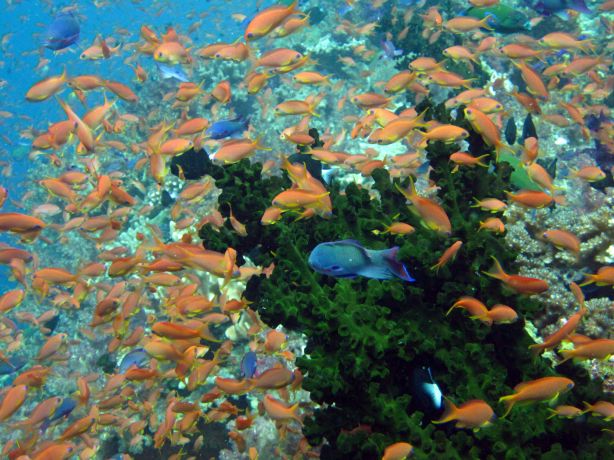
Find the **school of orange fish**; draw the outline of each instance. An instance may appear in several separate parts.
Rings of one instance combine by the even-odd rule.
[[[243,37],[233,43],[215,43],[199,48],[171,27],[161,34],[142,24],[138,43],[121,46],[100,36],[81,55],[81,59],[108,60],[133,50],[125,62],[134,68],[135,81],[131,86],[99,75],[70,75],[69,69],[34,84],[24,97],[30,102],[59,104],[67,116],[32,138],[33,160],[45,155],[58,173],[38,180],[39,197],[49,197],[30,213],[0,212],[0,231],[14,234],[27,249],[0,245],[0,263],[8,265],[16,281],[23,285],[0,296],[2,361],[11,366],[11,355],[26,347],[34,351],[35,363],[19,371],[11,385],[1,390],[0,419],[2,458],[43,460],[94,458],[102,443],[98,435],[106,429],[117,430],[136,446],[151,432],[153,447],[191,445],[194,453],[208,441],[196,428],[197,422],[233,422],[228,437],[253,460],[259,451],[244,435],[259,417],[274,421],[281,439],[275,455],[281,458],[318,458],[318,449],[303,438],[290,451],[284,437],[298,434],[309,405],[296,399],[302,379],[284,333],[267,327],[246,300],[229,288],[254,276],[269,273],[274,267],[237,266],[235,249],[217,253],[192,240],[202,225],[222,226],[226,218],[214,208],[201,218],[200,206],[215,190],[211,178],[186,182],[169,214],[181,239],[165,243],[158,228],[134,229],[134,217],[146,215],[153,207],[137,197],[166,187],[170,159],[192,149],[207,148],[219,164],[230,164],[258,154],[267,172],[283,169],[294,185],[276,196],[261,218],[262,225],[273,225],[288,213],[300,219],[329,217],[334,211],[325,184],[311,176],[304,165],[290,163],[288,155],[301,145],[315,158],[342,171],[368,177],[375,168],[387,168],[393,177],[411,177],[411,188],[399,190],[428,229],[452,236],[455,230],[436,197],[436,184],[430,183],[428,196],[413,185],[429,142],[460,143],[470,134],[459,126],[424,120],[423,114],[395,102],[395,97],[409,90],[419,101],[438,87],[451,91],[448,108],[464,107],[464,115],[494,153],[478,157],[460,150],[449,157],[456,169],[485,167],[504,151],[520,157],[533,181],[544,190],[510,192],[508,201],[482,199],[474,205],[484,212],[499,213],[512,204],[532,208],[563,205],[566,199],[546,170],[536,162],[544,139],[527,138],[521,149],[507,145],[500,135],[506,110],[496,95],[505,93],[502,80],[493,81],[492,88],[473,88],[471,79],[446,70],[446,60],[466,63],[468,71],[490,60],[517,67],[528,92],[512,92],[523,109],[558,127],[588,138],[595,135],[614,154],[613,128],[610,122],[591,134],[584,121],[586,114],[611,113],[601,102],[612,90],[610,48],[568,32],[554,32],[537,39],[517,33],[509,38],[489,33],[488,21],[463,16],[444,18],[437,7],[394,11],[394,20],[408,24],[414,14],[423,14],[423,36],[434,44],[442,34],[457,34],[464,44],[445,49],[444,56],[420,56],[386,81],[350,87],[333,73],[318,72],[317,54],[311,55],[278,46],[290,36],[298,36],[309,29],[309,19],[294,3],[262,9],[247,25]],[[264,123],[286,122],[280,137],[289,153],[273,153],[255,120],[242,138],[218,142],[207,138],[206,130],[238,93],[258,100]],[[614,339],[588,337],[574,333],[584,315],[590,315],[578,284],[570,284],[579,308],[559,330],[532,347],[536,353],[559,347],[566,340],[575,346],[561,351],[564,360],[608,359],[614,351]],[[146,84],[151,60],[193,69],[192,82],[181,82],[162,102],[173,102],[168,111],[150,116],[130,113],[131,106],[139,102],[138,86]],[[275,357],[277,363],[253,378],[234,379],[222,375],[236,342],[228,339],[221,342],[210,329],[235,325],[245,321],[250,350]],[[149,365],[114,374],[83,374],[72,370],[80,356],[73,350],[83,340],[97,348],[122,353],[141,346],[151,358]],[[574,382],[564,377],[546,377],[517,384],[513,394],[501,396],[506,415],[519,403],[549,400],[573,388]],[[459,428],[480,428],[490,423],[495,412],[485,401],[475,400],[456,405],[448,401],[445,415],[435,423],[454,421]],[[515,321],[519,315],[508,305],[485,306],[478,298],[460,297],[452,306],[489,325]],[[38,244],[78,244],[95,244],[98,256],[91,262],[49,260],[26,247]],[[494,269],[485,273],[521,295],[536,295],[549,289],[546,281],[506,272],[495,259]],[[308,128],[327,115],[318,111],[323,99],[337,111],[352,110],[342,121],[347,130],[322,133],[323,147],[309,148],[314,142]],[[60,309],[89,316],[89,323],[72,336],[60,332],[45,337],[45,325]],[[558,405],[552,415],[571,418],[586,412],[612,420],[614,404],[595,400],[584,409]],[[106,152],[113,148],[135,156],[139,180],[122,170],[107,170]],[[245,78],[213,81],[198,75],[200,66],[215,67],[220,60],[239,68]],[[566,229],[545,230],[543,240],[576,255],[582,243]],[[266,87],[271,84],[314,89],[308,98],[284,100],[272,107],[275,91]],[[337,31],[350,37],[369,37],[377,23],[357,24],[338,18]],[[79,404],[67,420],[58,420],[43,432],[39,428],[71,394]],[[360,60],[368,61],[377,51],[364,44],[353,48],[354,57],[339,57],[339,65],[351,73]],[[599,181],[606,174],[594,164],[570,173],[575,181]],[[564,49],[573,52],[572,60],[562,58],[539,74],[531,64]],[[383,459],[401,459],[410,456],[413,446],[401,441],[386,448]],[[604,266],[584,282],[614,285],[614,267]],[[232,398],[248,393],[259,399],[258,412],[239,410]],[[46,389],[46,379],[60,375],[70,380],[69,394]],[[459,240],[443,251],[434,271],[451,262],[463,245]],[[397,221],[374,234],[389,233],[412,236],[413,226]],[[175,379],[189,392],[188,396],[162,392],[159,382]],[[488,216],[477,229],[504,234],[504,221]],[[38,335],[25,339],[10,317],[40,328]],[[29,202],[15,190],[0,189],[0,201]],[[380,155],[389,144],[407,145],[406,153],[384,157]],[[221,294],[210,298],[202,280],[208,277],[220,286]],[[125,231],[135,238],[135,249],[114,245]],[[94,107],[87,103],[90,92],[104,92],[104,104]],[[227,217],[238,236],[247,231],[231,212]],[[350,145],[359,141],[375,145],[357,152]],[[132,318],[146,310],[143,323],[133,328]],[[333,149],[344,141],[352,153]],[[602,11],[612,11],[612,0],[602,3]],[[191,452],[179,452],[168,458],[190,457]],[[564,112],[552,113],[553,99]],[[69,158],[80,167],[66,169]],[[215,355],[209,352],[211,342],[217,342]],[[560,88],[561,77],[571,82]]]

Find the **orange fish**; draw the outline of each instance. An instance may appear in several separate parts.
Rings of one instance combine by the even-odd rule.
[[[559,405],[553,409],[549,408],[548,409],[551,413],[548,419],[558,416],[560,417],[564,417],[569,419],[581,416],[584,412],[580,409],[574,406],[566,405]]]
[[[57,100],[68,117],[72,121],[76,124],[76,132],[79,139],[84,148],[89,152],[95,150],[96,140],[91,129],[72,109],[67,103],[62,100],[58,98]]]
[[[463,242],[459,240],[454,243],[448,248],[444,252],[439,258],[437,263],[431,267],[431,271],[432,270],[438,271],[442,267],[447,264],[448,261],[453,260],[463,244]]]
[[[553,377],[545,377],[530,381],[520,383],[514,387],[514,393],[510,395],[501,397],[499,401],[505,403],[506,407],[506,411],[503,417],[507,416],[515,404],[520,403],[526,403],[547,400],[554,400],[561,394],[571,390],[574,386],[574,382],[568,378],[555,376]]]
[[[502,304],[497,304],[483,314],[478,316],[472,316],[471,319],[477,319],[483,322],[488,325],[497,324],[507,324],[515,322],[518,318],[517,312],[510,307]]]
[[[584,402],[585,410],[583,413],[587,412],[591,412],[594,416],[600,416],[604,417],[604,421],[608,422],[614,419],[614,406],[611,402],[605,401],[598,401],[592,404]]]
[[[454,308],[463,308],[469,313],[471,317],[477,317],[485,315],[489,311],[486,307],[482,302],[475,298],[466,296],[457,300],[448,311],[446,314],[446,317]]]
[[[484,211],[490,211],[491,213],[500,212],[507,208],[507,204],[499,199],[493,198],[487,198],[480,200],[474,198],[477,203],[471,207],[478,207]]]
[[[225,141],[213,156],[213,159],[224,164],[233,164],[251,156],[258,150],[272,150],[260,143],[260,137],[255,140],[247,139],[236,139]]]
[[[456,17],[449,20],[444,23],[443,27],[455,33],[460,33],[469,32],[481,28],[493,30],[491,26],[488,23],[491,18],[489,15],[480,20],[471,17],[465,16],[459,16],[461,17]]]
[[[404,460],[410,456],[413,451],[413,447],[411,444],[404,442],[397,442],[386,447],[382,456],[382,460]]]
[[[587,312],[586,308],[582,305],[578,312],[570,316],[568,320],[555,332],[546,337],[542,343],[538,343],[528,346],[535,354],[539,354],[545,350],[551,349],[557,346],[564,340],[573,333],[580,322],[583,316]]]
[[[554,202],[560,204],[564,203],[564,197],[560,196],[552,196],[542,191],[522,190],[516,193],[505,192],[512,201],[526,208],[542,208],[548,206]]]
[[[492,217],[480,222],[479,230],[484,230],[499,234],[505,233],[505,226],[502,220],[498,218]]]
[[[302,418],[297,414],[299,403],[295,403],[294,405],[288,407],[282,402],[268,394],[264,396],[262,401],[265,410],[271,419],[278,421],[286,421],[293,420],[298,421],[302,426]]]
[[[248,24],[244,33],[244,39],[246,42],[256,40],[265,36],[275,29],[290,16],[296,12],[296,8],[298,4],[298,0],[294,0],[290,5],[275,5],[259,12]]]
[[[555,246],[560,249],[564,249],[568,250],[577,255],[579,254],[580,250],[580,241],[578,237],[568,231],[556,229],[552,229],[544,232],[541,235],[544,239]]]
[[[565,358],[558,363],[560,364],[570,359],[575,359],[584,360],[591,359],[606,360],[614,354],[614,340],[603,338],[601,339],[596,339],[589,342],[577,346],[571,350],[560,350],[559,353]]]
[[[64,67],[63,73],[58,76],[53,76],[36,83],[28,90],[25,97],[28,101],[35,102],[43,101],[51,97],[59,91],[67,80],[66,68]]]
[[[423,224],[426,228],[448,235],[451,234],[451,223],[444,209],[438,204],[432,200],[418,195],[412,178],[410,176],[410,187],[408,191],[401,188],[396,183],[395,186],[413,205],[409,208],[420,217]]]
[[[513,149],[502,142],[501,139],[499,130],[489,117],[484,113],[473,107],[467,107],[464,111],[466,117],[475,131],[479,133],[487,144],[495,149],[498,158],[499,150],[504,149],[515,153]]]
[[[393,224],[387,225],[383,231],[377,230],[372,230],[372,233],[376,235],[389,233],[395,235],[405,235],[413,233],[416,229],[414,227],[406,223],[400,222],[394,222]]]
[[[193,62],[188,50],[180,43],[176,41],[168,41],[160,44],[153,52],[154,59],[159,62],[174,64],[185,63]]]
[[[599,268],[596,274],[585,274],[586,280],[579,286],[589,285],[587,284],[595,283],[599,286],[614,285],[614,266],[606,266]]]
[[[530,295],[538,294],[548,290],[548,283],[545,281],[537,278],[525,277],[520,275],[508,274],[504,271],[499,262],[493,255],[492,258],[495,264],[493,272],[482,272],[486,275],[500,280],[508,287],[517,293],[521,294]]]
[[[491,407],[485,402],[481,400],[471,400],[464,403],[457,407],[451,401],[445,400],[445,410],[441,418],[432,422],[436,424],[445,423],[452,421],[456,421],[455,427],[460,428],[468,428],[477,430],[492,423],[496,417]]]
[[[0,404],[0,423],[13,415],[23,404],[27,394],[28,388],[25,384],[20,384],[9,388],[5,393],[2,401]]]
[[[485,154],[478,157],[475,157],[468,153],[464,152],[456,152],[451,154],[449,158],[451,162],[455,163],[455,167],[452,169],[452,173],[456,173],[460,166],[464,166],[473,167],[477,166],[488,167],[487,164],[481,162],[482,159],[488,157],[490,154]]]

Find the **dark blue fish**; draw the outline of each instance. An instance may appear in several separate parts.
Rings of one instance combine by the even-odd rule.
[[[141,347],[136,349],[132,350],[123,357],[120,363],[119,368],[119,373],[124,374],[130,367],[134,366],[138,368],[141,368],[147,365],[150,359],[148,354]]]
[[[60,13],[49,26],[46,31],[43,45],[47,48],[57,51],[68,47],[77,42],[80,34],[80,24],[72,13]]]
[[[403,264],[397,261],[396,256],[399,248],[395,247],[385,250],[371,250],[364,248],[357,240],[344,240],[340,241],[321,243],[314,248],[309,257],[309,265],[317,272],[339,278],[353,278],[359,276],[383,280],[397,277],[410,282],[415,281]]]
[[[209,138],[218,140],[230,137],[236,134],[239,134],[248,129],[249,124],[249,120],[242,117],[238,117],[231,120],[220,120],[215,122],[206,130],[206,134]]]
[[[243,378],[252,378],[256,372],[257,366],[257,355],[254,351],[250,351],[245,353],[241,361],[241,374]]]
[[[57,420],[61,418],[66,417],[72,412],[77,405],[77,401],[71,398],[65,398],[60,405],[53,414],[43,421],[40,428],[40,433],[43,434],[50,425],[52,423]]]
[[[6,361],[0,360],[0,376],[5,375],[9,375],[17,371],[23,367],[27,362],[26,358],[16,357],[11,357]]]
[[[545,15],[550,15],[555,14],[564,18],[562,19],[569,19],[566,15],[565,11],[570,9],[585,14],[592,14],[592,11],[587,6],[584,0],[539,0],[535,5],[535,10],[539,13]]]

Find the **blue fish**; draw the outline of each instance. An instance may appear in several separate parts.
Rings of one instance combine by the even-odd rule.
[[[45,38],[42,44],[47,48],[56,51],[66,48],[77,42],[80,34],[80,24],[72,13],[60,13],[48,27],[45,33]]]
[[[371,250],[364,248],[357,240],[341,240],[341,241],[321,243],[314,248],[309,257],[308,263],[316,272],[339,278],[353,278],[359,276],[376,279],[385,280],[397,277],[409,282],[415,281],[410,275],[406,267],[401,263],[397,261],[396,256],[399,248],[395,247],[385,250]]]
[[[257,355],[254,351],[250,351],[245,353],[241,361],[241,374],[243,378],[252,378],[256,372],[257,366]]]
[[[184,82],[188,82],[189,80],[187,75],[181,67],[177,66],[169,66],[158,62],[156,64],[159,71],[162,79],[169,79],[173,78],[179,81]]]
[[[220,140],[237,134],[239,134],[248,129],[249,123],[249,119],[246,119],[241,116],[231,120],[220,120],[213,123],[206,131],[206,136],[212,139]]]
[[[123,357],[119,365],[119,373],[124,374],[130,367],[134,366],[140,368],[147,365],[150,359],[148,354],[141,347],[136,349],[132,350]]]
[[[581,13],[588,14],[592,14],[592,11],[587,6],[584,0],[539,0],[535,5],[535,9],[539,14],[548,15],[555,14],[565,20],[570,19],[565,10],[574,10]]]
[[[20,369],[27,363],[26,359],[19,357],[9,357],[8,361],[0,360],[0,376],[12,374]]]
[[[54,413],[44,420],[40,427],[40,433],[43,434],[50,425],[50,424],[59,419],[63,417],[67,417],[74,409],[77,405],[77,401],[71,398],[64,398],[60,406],[56,409]]]

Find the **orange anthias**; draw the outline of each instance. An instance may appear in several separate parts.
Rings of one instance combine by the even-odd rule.
[[[440,205],[429,199],[418,195],[413,180],[410,176],[410,190],[404,190],[395,184],[396,188],[410,201],[413,206],[410,209],[418,215],[422,220],[423,225],[427,228],[434,230],[447,235],[451,234],[452,229],[450,221],[448,216],[444,210]]]
[[[504,271],[498,260],[493,255],[493,259],[495,264],[493,272],[482,272],[486,275],[500,280],[508,287],[519,294],[532,295],[541,293],[549,289],[548,283],[545,281],[540,279],[529,277],[525,277],[520,275],[508,274]]]

